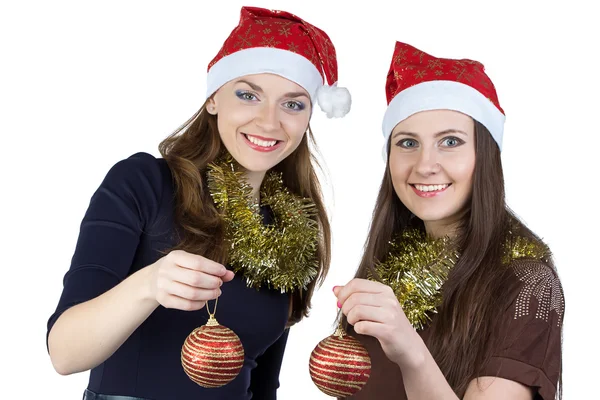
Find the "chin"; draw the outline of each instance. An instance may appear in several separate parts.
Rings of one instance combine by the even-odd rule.
[[[420,219],[425,222],[439,222],[453,219],[456,214],[450,212],[446,212],[442,210],[436,209],[438,210],[433,210],[418,210],[412,211],[414,215]]]
[[[258,157],[250,159],[249,157],[235,157],[236,161],[246,170],[252,172],[265,172],[271,169],[280,162],[274,159],[273,160],[263,159],[262,160]]]
[[[421,216],[417,214],[415,214],[418,218],[422,220],[423,222],[432,223],[440,222],[448,220],[448,216],[444,215],[441,215],[429,214]]]

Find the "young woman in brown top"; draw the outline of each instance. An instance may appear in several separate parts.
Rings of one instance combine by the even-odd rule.
[[[372,360],[371,374],[367,384],[350,399],[408,399],[412,400],[479,399],[554,399],[561,396],[561,342],[564,307],[563,292],[548,249],[540,239],[519,221],[506,205],[500,152],[505,118],[494,88],[481,62],[436,58],[404,43],[397,43],[386,84],[388,106],[383,123],[387,163],[363,257],[355,278],[345,285],[334,288],[346,330],[364,344]]]

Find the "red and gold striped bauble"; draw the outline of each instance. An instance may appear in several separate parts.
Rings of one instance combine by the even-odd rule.
[[[212,315],[206,324],[196,329],[188,335],[182,347],[181,358],[183,369],[190,379],[205,388],[216,388],[231,382],[239,373],[244,363],[244,348],[239,338],[230,328],[220,325]]]
[[[334,334],[324,339],[316,346],[311,354],[309,365],[310,376],[317,387],[324,393],[333,397],[347,397],[359,392],[366,383],[369,378],[371,370],[371,362],[369,354],[361,343],[353,337],[345,334],[339,327]]]

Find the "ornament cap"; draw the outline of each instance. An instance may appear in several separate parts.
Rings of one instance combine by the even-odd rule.
[[[334,334],[335,337],[336,335],[339,339],[343,339],[345,335],[345,333],[341,325],[339,325],[336,330]]]
[[[206,324],[206,326],[218,326],[219,324],[214,315],[210,315],[208,320]]]

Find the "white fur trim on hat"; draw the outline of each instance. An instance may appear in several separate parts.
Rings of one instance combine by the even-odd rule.
[[[305,89],[310,94],[311,100],[315,98],[318,88],[323,85],[323,79],[319,71],[307,58],[293,52],[276,48],[256,47],[238,51],[222,58],[212,66],[208,72],[206,98],[208,98],[224,84],[234,79],[242,76],[263,73],[272,73],[293,81]]]
[[[468,85],[453,81],[443,81],[439,80],[420,83],[400,92],[391,101],[384,115],[382,127],[386,145],[391,133],[397,124],[414,114],[423,111],[442,109],[458,111],[468,115],[482,124],[487,128],[501,150],[502,144],[505,116],[496,106],[479,91]]]

